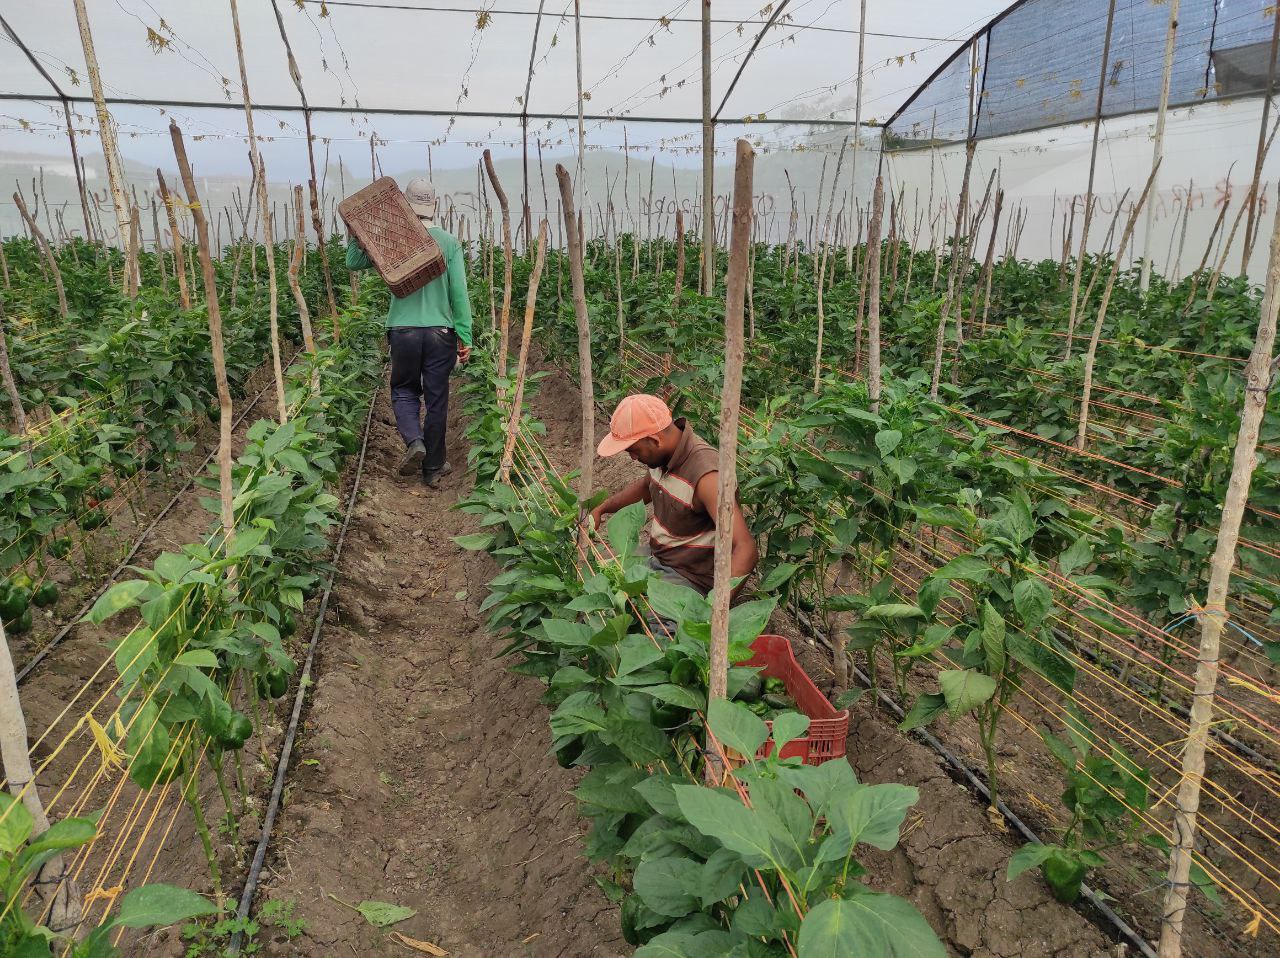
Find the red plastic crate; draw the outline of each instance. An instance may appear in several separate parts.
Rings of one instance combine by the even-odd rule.
[[[339,214],[372,262],[375,268],[397,298],[402,298],[422,288],[447,270],[442,250],[417,217],[393,178],[382,177],[342,201],[338,207]]]
[[[816,765],[845,756],[849,719],[849,710],[837,711],[816,686],[796,660],[790,643],[784,636],[762,635],[752,643],[753,657],[740,665],[761,669],[762,678],[777,678],[783,681],[790,696],[796,701],[797,709],[811,720],[807,735],[784,745],[781,758],[800,757],[805,765]],[[765,758],[773,751],[774,743],[771,738],[759,751],[757,758]]]

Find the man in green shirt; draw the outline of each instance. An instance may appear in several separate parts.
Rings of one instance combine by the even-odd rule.
[[[404,298],[392,297],[386,323],[391,359],[391,395],[397,425],[407,449],[399,465],[399,474],[409,476],[420,470],[424,481],[433,489],[452,468],[445,458],[449,376],[456,363],[468,361],[472,345],[472,322],[463,249],[457,238],[435,225],[438,206],[437,191],[427,178],[415,178],[408,183],[404,193],[411,207],[439,245],[446,261],[446,273]],[[373,263],[353,237],[346,250],[346,264],[349,270],[369,269]],[[421,418],[425,402],[425,421]]]

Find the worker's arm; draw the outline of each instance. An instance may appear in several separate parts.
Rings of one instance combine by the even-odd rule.
[[[353,271],[367,269],[374,265],[354,237],[349,237],[346,252],[346,268]]]
[[[463,252],[460,244],[452,244],[447,257],[447,282],[454,327],[458,337],[460,355],[468,355],[472,344],[472,316],[469,301],[467,278]]]
[[[619,511],[624,508],[638,502],[651,503],[651,496],[648,477],[643,477],[629,484],[609,497],[592,511],[592,517],[595,529],[600,529],[605,518],[610,515]]]
[[[733,508],[732,528],[731,574],[732,579],[744,578],[755,569],[759,556],[758,548],[746,524],[740,505],[735,501]],[[700,505],[715,522],[717,516],[718,500],[718,472],[714,471],[704,474],[695,487],[695,503]],[[745,583],[740,582],[730,595],[736,597]]]

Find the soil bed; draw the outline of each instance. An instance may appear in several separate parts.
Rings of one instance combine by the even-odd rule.
[[[579,847],[585,824],[577,817],[571,793],[580,774],[560,768],[549,753],[550,735],[538,684],[510,674],[495,656],[502,643],[484,632],[480,607],[496,569],[488,556],[458,549],[451,537],[478,531],[477,519],[451,508],[469,488],[462,425],[456,410],[450,421],[449,458],[457,471],[434,491],[394,473],[402,448],[383,389],[379,397],[365,471],[318,657],[316,691],[305,720],[258,900],[292,901],[307,927],[293,940],[274,928],[263,935],[264,955],[411,954],[344,904],[375,899],[417,910],[392,930],[438,944],[456,958],[502,956],[620,956],[631,952],[621,939],[616,909],[599,890]]]

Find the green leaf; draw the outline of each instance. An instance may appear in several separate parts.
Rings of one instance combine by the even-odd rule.
[[[1057,846],[1030,843],[1014,853],[1009,861],[1006,873],[1006,881],[1010,883],[1027,870],[1039,866],[1057,851]]]
[[[906,716],[899,726],[901,731],[910,731],[924,726],[928,724],[946,709],[946,698],[940,693],[927,693],[919,696]]]
[[[844,710],[849,708],[856,704],[865,694],[869,690],[863,687],[848,690],[840,694],[834,701],[834,707],[838,710]]]
[[[997,686],[995,679],[975,670],[943,670],[938,673],[939,682],[949,714],[954,718],[967,713],[990,699],[995,693]]]
[[[6,792],[0,792],[0,850],[10,855],[15,855],[30,835],[34,826],[34,821],[30,813],[22,802]]]
[[[390,903],[365,900],[356,907],[360,914],[372,925],[379,927],[386,927],[406,920],[417,913],[415,909]]]
[[[639,536],[645,522],[647,514],[646,505],[638,502],[628,506],[611,516],[606,523],[606,534],[610,545],[615,555],[623,561],[634,553],[639,540]]]
[[[1038,628],[1053,607],[1052,592],[1044,581],[1035,576],[1018,582],[1013,589],[1014,604],[1022,621],[1023,629],[1029,632]]]
[[[856,776],[847,761],[829,761],[817,766],[804,765],[792,767],[780,767],[779,776],[792,787],[801,790],[814,813],[824,816],[829,805],[834,799],[856,787],[858,783]]]
[[[647,591],[650,604],[657,615],[677,622],[692,621],[707,622],[710,617],[710,607],[705,598],[692,588],[667,581],[655,572],[649,577]]]
[[[903,438],[902,432],[897,430],[883,430],[876,433],[874,441],[882,456],[886,457],[892,454],[900,444]]]
[[[1007,647],[1010,656],[1021,664],[1031,669],[1066,694],[1073,692],[1076,670],[1065,652],[1060,650],[1058,643],[1043,629],[1040,634],[1010,633],[1007,637]]]
[[[454,543],[464,550],[471,551],[486,551],[490,549],[496,540],[496,536],[489,533],[473,533],[473,534],[458,536],[453,538]]]
[[[738,853],[749,867],[762,867],[769,865],[773,856],[772,837],[766,823],[735,796],[713,789],[691,785],[677,785],[674,789],[681,813],[698,831],[721,842],[723,846]]]
[[[745,602],[730,609],[728,631],[728,641],[730,645],[750,644],[761,634],[774,610],[777,602],[774,598]]]
[[[798,943],[798,958],[945,958],[946,950],[925,920],[911,904],[895,896],[861,891],[850,899],[827,899],[811,909],[802,921]]]
[[[746,955],[744,951],[732,950],[733,940],[730,934],[721,930],[708,930],[697,933],[670,930],[654,938],[635,951],[634,958],[724,958],[732,956]]]
[[[760,584],[759,591],[764,592],[771,592],[779,588],[792,578],[800,568],[800,564],[792,563],[782,563],[772,569]]]
[[[204,915],[217,914],[218,908],[200,895],[188,889],[165,884],[143,885],[132,890],[122,899],[118,913],[112,923],[112,927],[145,928],[155,926],[166,926]]]
[[[1058,557],[1059,571],[1064,576],[1070,576],[1073,572],[1086,566],[1093,560],[1092,546],[1087,537],[1083,535]]]
[[[1006,637],[1006,627],[1004,619],[989,601],[984,601],[981,617],[982,625],[981,636],[988,672],[993,675],[998,674],[1003,670],[1006,659],[1005,643]]]
[[[76,848],[83,846],[93,839],[97,832],[97,823],[89,818],[74,817],[58,821],[42,834],[29,843],[24,854],[30,855],[49,850]]]
[[[549,618],[542,619],[540,623],[549,641],[553,644],[573,648],[584,648],[588,646],[594,633],[593,629],[587,625],[560,619]]]
[[[215,653],[206,649],[197,649],[184,652],[174,660],[174,665],[183,665],[198,668],[206,668],[217,669],[220,665]]]
[[[639,687],[635,690],[649,695],[664,702],[685,708],[697,710],[704,708],[706,698],[687,688],[668,683],[664,683],[656,685]]]
[[[708,908],[712,905],[736,893],[748,868],[737,853],[727,848],[720,848],[703,865],[697,888],[697,892],[703,908]]]
[[[630,674],[663,658],[663,653],[661,649],[657,648],[647,636],[637,635],[629,635],[619,644],[620,655],[615,677],[619,678]]]
[[[722,699],[714,699],[709,704],[707,713],[710,730],[721,744],[733,749],[749,761],[753,761],[759,748],[768,740],[769,732],[765,722],[740,703],[735,703]]]
[[[950,581],[957,580],[977,584],[984,582],[990,574],[992,570],[987,560],[982,557],[971,554],[965,554],[957,557],[949,561],[930,575],[928,579],[938,581]]]
[[[697,910],[699,906],[696,895],[701,883],[703,865],[684,856],[643,860],[636,869],[633,880],[635,891],[647,907],[661,915],[674,918],[683,917]]]
[[[805,735],[810,725],[810,719],[806,716],[797,712],[785,712],[775,716],[773,720],[773,736],[778,754],[786,744]]]
[[[874,785],[859,784],[834,797],[826,809],[828,820],[840,831],[842,838],[852,844],[863,843],[887,851],[897,846],[901,826],[907,811],[918,801],[919,793],[915,787],[891,783]]]
[[[150,582],[135,579],[122,581],[114,584],[100,597],[83,620],[96,624],[101,623],[122,611],[138,604],[142,597],[152,586]]]
[[[886,620],[897,620],[913,618],[925,618],[925,613],[919,606],[901,603],[889,603],[870,607],[864,614],[866,618],[878,618]]]

